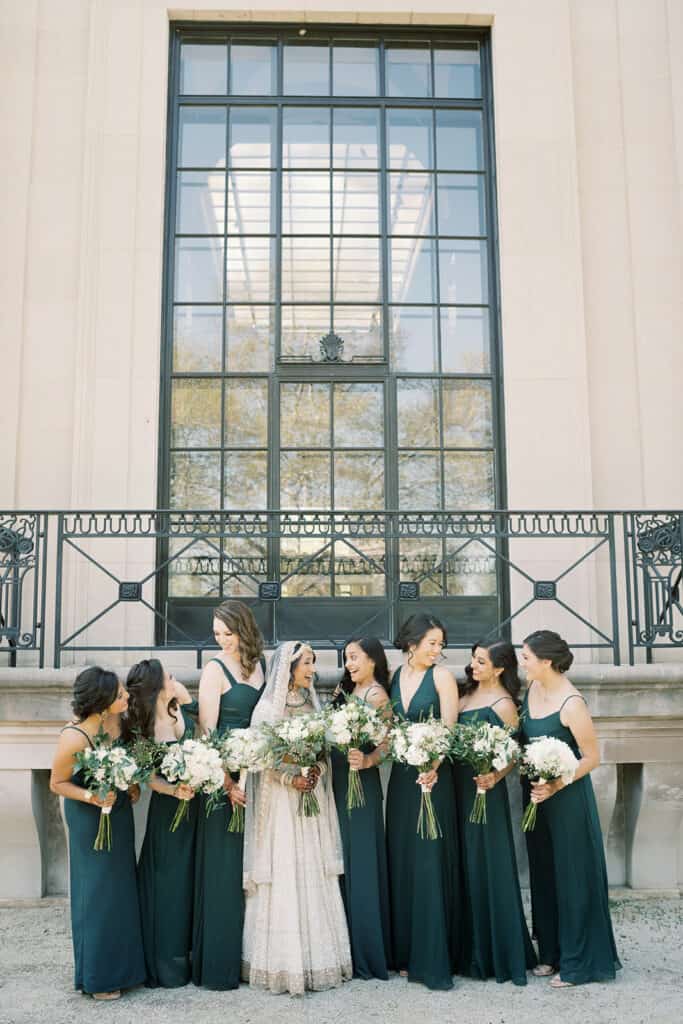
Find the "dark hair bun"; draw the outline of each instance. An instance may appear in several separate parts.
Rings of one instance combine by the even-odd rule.
[[[433,615],[426,613],[417,613],[410,616],[400,627],[394,640],[394,647],[406,653],[413,645],[417,646],[431,629],[438,628],[443,634],[444,645],[447,645],[447,635],[443,623]]]
[[[549,660],[554,670],[561,673],[567,672],[573,663],[574,657],[566,641],[558,633],[548,630],[538,630],[526,637],[524,643],[529,647],[536,657],[542,660]]]
[[[119,682],[115,673],[97,666],[93,666],[81,671],[74,681],[72,707],[75,715],[81,721],[93,714],[101,713],[107,710],[115,700],[118,692]]]

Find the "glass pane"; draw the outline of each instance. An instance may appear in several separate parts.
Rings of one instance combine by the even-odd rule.
[[[230,135],[229,158],[231,167],[250,168],[260,168],[275,167],[277,163],[276,152],[276,112],[274,108],[245,107],[232,107],[230,118]]]
[[[381,324],[381,309],[377,306],[334,306],[334,331],[341,336],[345,342],[343,356],[345,360],[360,360],[369,358],[379,360],[383,354],[383,342]]]
[[[177,302],[218,302],[222,301],[223,251],[223,240],[216,238],[178,238],[176,242],[174,295]]]
[[[434,49],[435,96],[439,97],[452,98],[479,98],[481,94],[481,82],[479,45],[475,43],[459,43],[452,46]]]
[[[267,579],[267,552],[266,543],[262,540],[254,540],[241,537],[229,537],[223,541],[223,552],[221,562],[223,573],[221,596],[229,595],[233,597],[247,596],[258,597],[258,581]],[[225,509],[232,507],[224,504]],[[247,507],[245,502],[241,507]]]
[[[491,596],[497,592],[496,569],[496,558],[493,550],[478,541],[448,541],[446,545],[447,559],[447,589],[450,596]]]
[[[273,289],[274,285],[272,272],[274,243],[272,239],[260,238],[232,237],[227,240],[227,300],[231,302],[268,302],[273,300]]]
[[[220,453],[200,452],[172,452],[170,458],[170,478],[169,493],[170,507],[176,509],[216,509],[220,507]]]
[[[336,383],[334,389],[334,443],[337,448],[349,448],[383,447],[384,437],[383,387],[380,383],[365,382],[361,383]]]
[[[181,47],[180,68],[180,95],[225,95],[227,91],[227,46],[223,44],[184,43]]]
[[[225,234],[225,172],[178,172],[178,185],[176,231],[182,234]]]
[[[492,407],[491,386],[489,382],[445,379],[443,383],[443,415],[444,445],[456,447],[488,447],[493,445],[492,422]]]
[[[282,233],[287,234],[319,234],[330,235],[330,183],[328,171],[284,172],[282,176]]]
[[[416,372],[436,372],[438,368],[438,345],[436,323],[436,312],[435,308],[403,306],[391,308],[391,361],[394,369]]]
[[[333,111],[333,164],[335,168],[376,169],[380,164],[379,139],[379,110],[372,108],[363,109],[353,108],[340,108]]]
[[[395,172],[389,175],[390,203],[389,234],[400,234],[413,236],[435,233],[434,214],[433,174]]]
[[[220,307],[208,307],[178,306],[174,308],[173,333],[173,369],[177,372],[208,372],[220,370],[222,361],[222,311]]]
[[[465,171],[482,170],[484,166],[482,123],[481,114],[477,111],[437,110],[436,117],[437,169],[442,170],[460,170]]]
[[[234,95],[270,95],[276,91],[276,71],[277,47],[272,45],[242,44],[233,42],[231,46],[230,63],[230,92]]]
[[[493,454],[478,452],[445,452],[444,457],[444,467],[446,508],[458,511],[471,510],[476,511],[494,508],[494,483]]]
[[[330,447],[330,384],[324,383],[293,382],[280,384],[280,435],[282,447],[299,447],[326,448]]]
[[[397,382],[397,421],[399,446],[413,448],[439,445],[439,402],[438,381],[430,379],[402,379]]]
[[[333,232],[338,235],[345,234],[378,235],[380,231],[379,198],[379,176],[373,173],[335,172],[333,176]]]
[[[171,436],[171,447],[212,447],[220,445],[221,429],[220,403],[221,399],[221,380],[193,379],[181,379],[172,381]]]
[[[441,301],[447,303],[464,303],[483,304],[488,301],[486,243],[477,241],[459,240],[441,240],[439,244],[439,276]]]
[[[282,538],[280,548],[280,573],[282,581],[282,594],[286,597],[311,597],[330,596],[332,551],[330,547],[326,547],[326,541],[318,538]]]
[[[300,510],[323,509],[330,509],[330,455],[326,453],[296,451],[281,453],[280,477],[281,509],[291,508]]]
[[[486,235],[486,228],[484,178],[479,175],[438,174],[437,178],[438,182],[438,204],[439,234],[444,235]]]
[[[331,329],[331,312],[329,306],[283,306],[281,324],[281,353],[283,357],[296,358],[308,357],[318,360],[321,356],[319,341]]]
[[[170,540],[169,553],[172,559],[169,569],[169,596],[178,597],[202,597],[220,594],[219,571],[220,554],[215,544],[197,540],[188,547],[188,538]],[[182,549],[182,554],[175,557]]]
[[[334,465],[335,472],[334,485],[334,507],[341,510],[362,509],[384,509],[384,453],[352,452],[354,453],[335,454]],[[364,544],[361,538],[360,545]]]
[[[310,167],[329,167],[330,159],[330,109],[306,107],[298,108],[286,107],[283,112],[283,168]]]
[[[441,508],[441,488],[439,458],[437,453],[417,452],[402,452],[398,454],[399,504],[400,509],[429,510]],[[419,544],[426,546],[426,541],[420,541]]]
[[[379,91],[379,64],[377,47],[371,46],[352,46],[334,45],[333,50],[333,93],[338,96],[376,96]]]
[[[329,47],[325,45],[314,45],[307,43],[287,43],[283,48],[284,66],[284,81],[283,90],[285,95],[330,95],[330,62]]]
[[[435,243],[431,240],[404,238],[391,238],[390,243],[391,273],[390,282],[390,301],[397,303],[433,303],[436,299]]]
[[[334,543],[335,597],[381,597],[385,595],[385,545],[383,540],[371,538],[363,538],[361,551],[356,544],[353,548],[342,542]]]
[[[386,89],[387,95],[409,97],[425,97],[431,95],[431,81],[430,50],[426,45],[422,47],[418,45],[411,46],[388,46],[385,51],[386,57]]]
[[[442,546],[440,542],[435,540],[401,540],[399,557],[400,573],[400,580],[419,582],[420,588],[420,597],[442,596]]]
[[[469,372],[473,373],[490,372],[489,314],[487,309],[475,308],[441,307],[441,335],[442,367],[444,372]]]
[[[282,238],[282,282],[281,286],[282,300],[286,302],[298,301],[305,302],[330,302],[330,248],[328,238]]]
[[[428,110],[414,110],[388,109],[387,116],[388,167],[402,170],[424,170],[431,169],[433,165],[433,131],[432,112]]]
[[[366,238],[340,237],[334,239],[334,302],[355,301],[369,303],[378,303],[381,298],[380,255],[380,244],[378,239]]]
[[[275,229],[273,218],[275,205],[272,200],[274,175],[269,172],[237,171],[233,170],[228,173],[228,234],[264,234],[273,233]]]
[[[181,107],[179,114],[179,151],[178,162],[180,167],[197,167],[204,168],[225,167],[226,127],[227,112],[225,107]]]
[[[273,307],[261,306],[229,306],[226,310],[226,330],[227,370],[268,371],[271,366],[274,341],[273,314]]]
[[[267,425],[268,413],[268,384],[267,379],[231,378],[225,381],[225,444],[232,446],[266,446],[268,439]]]
[[[224,455],[224,468],[223,509],[263,509],[267,507],[267,453],[258,451],[248,452],[238,452],[226,451]],[[227,539],[226,546],[234,552],[235,540]]]

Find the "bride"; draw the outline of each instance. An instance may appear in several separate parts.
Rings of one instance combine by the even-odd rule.
[[[304,777],[296,765],[281,763],[278,771],[268,770],[249,779],[244,858],[245,920],[243,943],[243,978],[254,986],[278,993],[302,994],[306,990],[321,990],[337,986],[352,976],[350,947],[339,883],[343,868],[341,842],[328,763],[321,763]],[[252,726],[318,710],[320,706],[313,686],[315,654],[309,646],[296,641],[279,645],[271,661],[264,692],[253,712]],[[298,815],[299,793],[315,787],[321,813],[313,818]]]

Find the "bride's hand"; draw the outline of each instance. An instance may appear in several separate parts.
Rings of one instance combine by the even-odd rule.
[[[317,781],[316,777],[297,775],[292,778],[292,787],[301,792],[311,791],[314,787]]]

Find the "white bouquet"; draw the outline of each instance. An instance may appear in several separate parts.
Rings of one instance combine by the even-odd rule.
[[[464,724],[457,724],[452,731],[451,755],[456,759],[469,764],[478,775],[488,774],[493,770],[502,771],[519,756],[519,744],[511,737],[512,730],[483,721],[475,722]],[[486,823],[486,791],[478,786],[469,820],[473,823]]]
[[[259,728],[237,728],[228,731],[220,741],[220,750],[223,766],[227,772],[239,772],[239,788],[244,791],[248,772],[259,772],[266,764],[266,737]],[[244,832],[244,806],[235,802],[228,827],[228,832]]]
[[[431,717],[424,721],[415,723],[405,720],[396,724],[390,732],[390,749],[393,760],[416,768],[419,774],[426,773],[432,769],[434,761],[444,758],[449,752],[451,740],[451,730],[441,721]],[[421,783],[421,801],[417,827],[417,831],[421,838],[434,839],[440,838],[442,834],[440,826],[434,810],[430,790]]]
[[[524,749],[519,772],[535,781],[546,782],[561,779],[567,785],[573,781],[578,761],[568,744],[554,737],[541,736],[531,741]],[[522,821],[522,831],[529,831],[535,827],[537,812],[537,805],[532,799],[526,807]]]
[[[122,746],[109,744],[107,734],[100,730],[95,737],[92,747],[75,753],[75,765],[83,770],[87,787],[103,800],[109,791],[114,790],[127,791],[131,785],[144,779],[136,761]],[[111,806],[101,807],[99,826],[93,848],[98,851],[111,849],[112,833],[110,816]]]
[[[268,764],[278,770],[282,770],[283,765],[297,765],[302,776],[307,777],[311,768],[318,762],[325,749],[326,719],[322,713],[312,713],[283,719],[272,724],[262,726],[268,745]],[[320,814],[320,806],[313,790],[300,792],[299,814],[308,817]]]
[[[326,737],[329,744],[348,756],[349,749],[356,749],[370,743],[376,748],[385,740],[388,732],[388,725],[377,710],[354,697],[349,696],[345,704],[337,708],[331,708],[326,711],[327,725]],[[348,776],[346,804],[348,812],[365,804],[364,792],[358,770],[350,768]]]
[[[195,792],[207,795],[207,815],[220,804],[224,780],[224,771],[220,753],[209,738],[189,739],[176,743],[170,744],[160,766],[160,773],[171,783],[180,783],[190,786]],[[179,799],[176,813],[170,827],[170,831],[175,831],[187,815],[189,804],[187,800]]]

